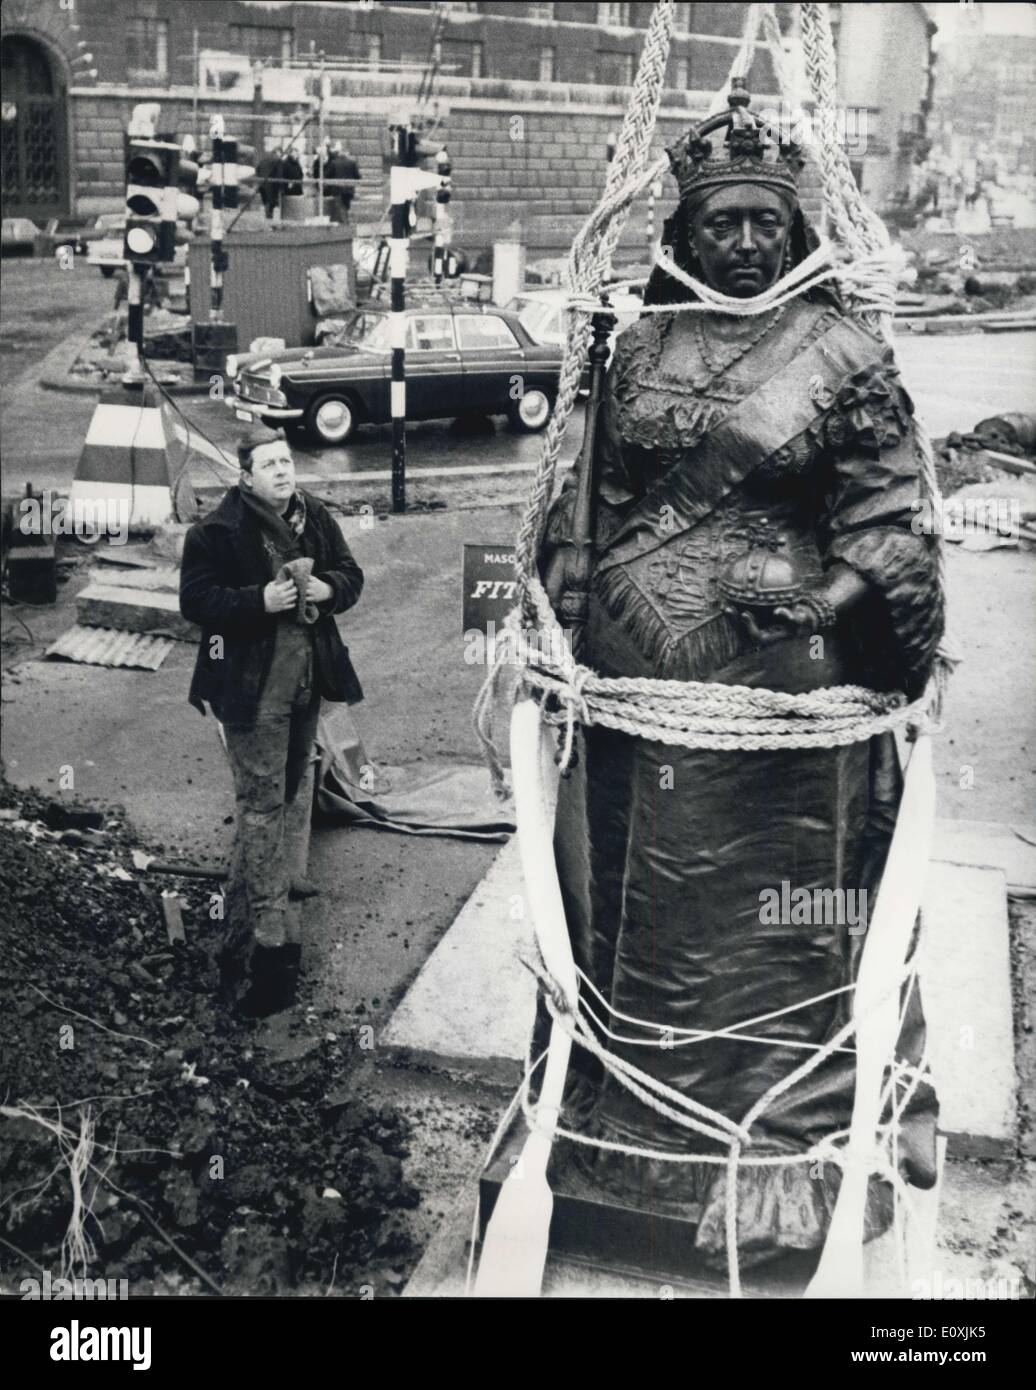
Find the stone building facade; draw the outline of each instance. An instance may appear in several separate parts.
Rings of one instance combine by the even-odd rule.
[[[388,194],[381,156],[388,122],[402,106],[435,120],[435,139],[446,139],[453,165],[455,233],[463,245],[485,245],[498,235],[520,232],[532,251],[560,252],[595,202],[605,175],[607,138],[621,123],[653,4],[517,3],[452,4],[437,31],[435,7],[429,4],[251,4],[243,0],[5,0],[1,13],[4,78],[3,213],[42,220],[54,214],[83,216],[122,208],[123,136],[132,107],[143,100],[161,102],[160,130],[205,139],[211,113],[224,114],[227,131],[261,148],[264,136],[289,139],[312,109],[316,78],[296,60],[330,64],[323,133],[343,140],[358,158],[364,183],[353,212],[360,227],[381,221]],[[657,143],[659,150],[705,110],[737,51],[745,16],[744,4],[679,4]],[[773,96],[775,83],[768,56],[761,49],[750,78],[756,93]],[[265,60],[261,105],[256,97],[248,63]],[[625,240],[632,246],[644,236],[644,209],[639,209]],[[430,99],[426,90],[431,56],[437,64]]]
[[[847,122],[847,148],[861,192],[879,213],[887,211],[899,197],[912,190],[915,167],[924,159],[929,147],[928,119],[933,99],[935,74],[932,47],[936,26],[926,5],[910,3],[831,4],[830,9],[838,60],[837,90]]]

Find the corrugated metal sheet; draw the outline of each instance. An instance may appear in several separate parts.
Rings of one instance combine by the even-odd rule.
[[[139,668],[153,671],[158,669],[174,645],[173,639],[150,634],[76,625],[58,639],[45,653],[47,658],[108,667]]]

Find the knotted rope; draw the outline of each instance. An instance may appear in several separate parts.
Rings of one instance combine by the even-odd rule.
[[[517,669],[516,695],[521,687],[540,698],[542,719],[563,729],[557,764],[563,772],[571,765],[576,726],[598,725],[641,738],[683,748],[734,751],[829,748],[847,745],[899,728],[931,729],[929,692],[910,704],[902,694],[877,692],[861,686],[835,686],[801,694],[708,682],[603,677],[575,661],[539,578],[531,576],[527,590],[537,629],[554,639],[530,649],[525,646],[517,609],[505,620],[491,669],[475,703],[474,722],[498,794],[504,794],[504,772],[496,747],[494,720],[507,670]]]
[[[686,747],[740,750],[837,746],[905,725],[924,726],[929,711],[936,719],[953,655],[942,646],[926,696],[908,705],[904,698],[844,687],[822,692],[826,701],[753,689],[749,706],[734,707],[729,687],[698,682],[607,680],[575,661],[538,577],[537,563],[563,438],[576,398],[588,350],[587,317],[600,302],[600,289],[634,197],[667,168],[666,158],[647,163],[660,101],[673,14],[670,0],[661,0],[654,10],[631,99],[601,200],[573,242],[567,268],[568,329],[556,403],[517,538],[516,557],[520,615],[506,625],[516,637],[522,623],[538,631],[550,656],[518,661],[521,685],[549,697],[544,717],[564,727],[560,763],[570,765],[576,723],[598,722],[634,735]],[[834,114],[834,52],[827,16],[820,5],[801,6],[807,73],[822,116],[818,151],[826,198],[845,260],[833,265],[834,247],[824,244],[759,295],[744,300],[724,295],[660,255],[657,262],[694,292],[699,302],[675,306],[680,310],[747,315],[768,312],[825,280],[839,280],[856,314],[888,331],[898,261],[883,225],[861,200],[847,158],[836,137]],[[507,660],[501,657],[490,670],[475,707],[475,726],[498,791],[503,789],[503,770],[493,742],[493,711]],[[783,83],[789,78],[773,5],[752,5],[731,75],[747,76],[758,27],[762,22]],[[918,428],[922,483],[938,517],[938,487],[927,433]],[[937,547],[939,584],[944,587],[942,546]],[[672,312],[671,306],[650,306],[646,311]]]
[[[643,189],[667,172],[665,157],[647,163],[660,100],[673,18],[672,0],[662,0],[655,6],[630,102],[601,200],[574,240],[567,265],[568,325],[557,399],[517,537],[516,554],[519,606],[512,612],[474,709],[475,726],[498,791],[504,775],[493,734],[493,719],[508,666],[517,669],[516,687],[536,694],[544,720],[561,728],[560,767],[571,765],[577,726],[598,725],[652,741],[688,748],[731,750],[831,748],[857,742],[898,727],[932,728],[949,665],[938,660],[928,691],[916,702],[854,686],[833,687],[801,695],[707,682],[604,678],[576,661],[538,576],[537,566],[560,450],[588,352],[588,325],[632,202]],[[861,1160],[892,1183],[898,1201],[909,1208],[909,1192],[884,1147],[899,1112],[924,1078],[921,1066],[911,1070],[904,1099],[895,1090],[907,1072],[893,1060],[885,1095],[892,1095],[893,1120],[879,1128],[880,1141],[862,1159],[836,1146],[849,1132],[828,1137],[805,1152],[785,1155],[746,1155],[753,1124],[776,1099],[845,1045],[859,1025],[852,1019],[822,1045],[805,1044],[809,1057],[768,1090],[738,1123],[684,1095],[605,1048],[595,1032],[619,1041],[579,1000],[573,1010],[541,960],[531,964],[555,1024],[600,1060],[615,1081],[675,1124],[728,1145],[725,1155],[645,1150],[557,1128],[557,1137],[639,1157],[726,1165],[726,1246],[731,1293],[740,1293],[737,1247],[737,1183],[739,1164],[771,1166],[822,1160],[843,1167]],[[826,246],[754,299],[734,301],[682,272],[671,262],[659,262],[691,288],[700,302],[677,309],[749,315],[767,311],[827,279],[839,280],[853,311],[889,336],[897,267],[885,228],[863,203],[835,131],[833,43],[822,6],[802,4],[803,39],[811,88],[822,114],[818,152],[826,203],[844,263]],[[774,5],[752,5],[732,75],[748,75],[761,22],[784,93],[794,99]],[[922,479],[933,501],[939,499],[932,455],[921,430]],[[752,1021],[716,1032],[663,1029],[685,1035],[680,1046],[718,1036],[739,1036]],[[527,1064],[520,1100],[531,1128],[538,1124],[528,1093],[533,1068]],[[883,999],[916,973],[913,956],[889,982]],[[623,1022],[651,1031],[661,1026],[624,1016]],[[537,637],[532,653],[525,635],[530,628]],[[674,306],[657,306],[644,312],[672,312]],[[778,1039],[750,1038],[776,1047]]]
[[[914,1217],[912,1198],[895,1160],[898,1152],[897,1119],[921,1084],[929,1084],[923,1056],[914,1068],[892,1061],[882,1089],[881,1112],[891,1105],[892,1117],[879,1125],[872,1149],[859,1157],[837,1142],[848,1138],[848,1129],[827,1135],[805,1150],[786,1154],[746,1154],[753,1144],[752,1127],[782,1095],[836,1054],[847,1050],[844,1044],[857,1032],[862,1019],[852,1018],[822,1044],[800,1043],[811,1055],[760,1095],[739,1123],[687,1096],[608,1050],[598,1039],[597,1032],[615,1038],[587,1008],[581,996],[573,1009],[537,951],[522,960],[536,978],[553,1022],[577,1044],[599,1060],[614,1080],[649,1108],[678,1127],[727,1146],[726,1153],[672,1151],[606,1139],[557,1126],[551,1130],[555,1138],[635,1158],[683,1164],[696,1163],[726,1168],[725,1215],[728,1280],[732,1297],[740,1296],[741,1289],[736,1226],[739,1169],[743,1167],[782,1167],[797,1164],[831,1163],[843,1172],[857,1162],[892,1185],[896,1201]],[[807,1008],[856,988],[851,984],[763,1016],[714,1031],[677,1029],[617,1013],[597,990],[593,992],[609,1014],[656,1036],[642,1040],[644,1046],[677,1046],[677,1033],[694,1042],[732,1037],[744,1040],[746,1027]],[[876,1010],[900,990],[899,1017],[901,1029],[912,990],[916,987],[917,955],[915,950],[870,1006]],[[524,1078],[517,1095],[530,1130],[540,1129],[542,1121],[530,1096],[531,1079],[536,1067],[527,1059]],[[502,1123],[494,1136],[486,1163],[494,1156],[507,1126]],[[780,1038],[757,1038],[758,1042],[775,1048],[789,1045]]]

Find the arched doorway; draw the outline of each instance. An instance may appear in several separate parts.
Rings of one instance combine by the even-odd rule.
[[[2,176],[2,209],[4,217],[23,216],[38,222],[69,212],[66,106],[67,96],[63,79],[42,44],[27,36],[5,36],[0,44],[0,69],[3,75],[0,96],[0,169]]]

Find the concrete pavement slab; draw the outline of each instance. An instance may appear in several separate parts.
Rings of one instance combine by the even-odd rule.
[[[1036,888],[1036,826],[1023,824],[1009,826],[997,821],[941,820],[937,822],[933,858],[949,863],[1001,869],[1005,876],[1009,892],[1014,888]]]
[[[940,1129],[950,1137],[951,1153],[993,1158],[1015,1149],[1017,1087],[1013,1032],[1006,883],[1002,870],[940,863],[929,874],[925,905],[925,931],[920,981],[929,1029],[929,1056],[941,1108]]]
[[[523,888],[517,841],[513,838],[496,858],[482,882],[475,889],[392,1018],[382,1038],[382,1046],[398,1059],[447,1064],[455,1058],[467,1073],[474,1071],[491,1079],[514,1082],[520,1072],[515,1060],[524,1057],[535,1011],[535,980],[520,961],[518,951],[532,944],[532,928],[525,916]]]

